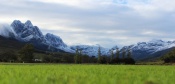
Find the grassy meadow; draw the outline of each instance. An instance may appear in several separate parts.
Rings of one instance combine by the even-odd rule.
[[[81,64],[83,65],[69,64],[0,64],[0,84],[174,84],[175,82],[175,66],[150,65],[89,65]]]

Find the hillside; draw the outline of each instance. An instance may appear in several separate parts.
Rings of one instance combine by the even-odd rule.
[[[12,38],[5,38],[1,36],[0,37],[0,52],[12,50],[16,51],[20,49],[20,48],[24,46],[25,43],[20,42]]]

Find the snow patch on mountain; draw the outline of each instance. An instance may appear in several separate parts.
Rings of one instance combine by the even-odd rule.
[[[135,50],[145,50],[151,53],[153,53],[167,49],[175,46],[175,41],[168,41],[156,40],[152,40],[148,42],[140,42],[133,46],[132,49]]]
[[[175,47],[175,41],[169,41],[155,40],[156,39],[146,42],[139,42],[136,44],[128,46],[124,46],[121,50],[121,51],[125,50],[125,51],[129,49],[130,50],[132,50],[132,53],[134,57],[132,58],[139,59],[143,59],[147,57],[148,56],[150,56],[157,52],[168,49],[174,47]]]
[[[109,49],[103,47],[98,46],[100,45],[75,45],[71,46],[71,49],[75,51],[77,50],[75,49],[78,49],[82,51],[82,55],[83,54],[91,56],[96,56],[97,58],[98,54],[98,51],[99,47],[100,47],[101,54],[104,55],[109,55]]]

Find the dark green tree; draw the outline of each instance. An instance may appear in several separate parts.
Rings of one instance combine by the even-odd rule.
[[[119,59],[119,57],[120,53],[118,47],[116,50],[116,58]]]
[[[122,59],[124,59],[126,54],[126,52],[123,48],[122,53]]]
[[[1,54],[0,56],[0,60],[3,62],[13,62],[17,61],[17,56],[15,52],[10,50],[11,51],[6,51]]]
[[[101,48],[99,46],[98,52],[98,56],[97,63],[101,63]]]
[[[111,54],[110,61],[111,63],[114,59],[114,54],[113,50],[111,50]]]
[[[102,64],[106,64],[107,62],[108,57],[104,55],[105,56],[101,56],[100,64],[101,63]]]
[[[130,49],[128,49],[127,52],[127,58],[131,58],[132,54]]]
[[[76,52],[74,59],[75,63],[78,64],[79,62],[79,51],[77,47]]]
[[[162,57],[160,58],[165,61],[163,62],[165,63],[175,63],[175,49],[172,50],[166,54]]]
[[[127,58],[124,59],[125,64],[135,64],[135,60],[132,58],[132,54],[130,49],[128,49],[127,52]]]
[[[34,55],[33,56],[34,50],[34,46],[31,44],[27,44],[23,47],[22,48],[19,52],[20,55],[19,56],[20,61],[27,62],[32,62]]]
[[[48,55],[44,55],[43,58],[44,62],[51,63],[54,61],[53,55],[50,53]]]
[[[82,50],[79,50],[78,63],[82,63],[82,56],[83,58],[82,54]]]
[[[121,63],[122,60],[121,60],[119,56],[120,56],[120,52],[118,47],[116,50],[116,57],[113,61],[113,63],[115,63],[117,64]]]

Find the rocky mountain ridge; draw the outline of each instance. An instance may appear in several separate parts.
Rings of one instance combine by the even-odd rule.
[[[50,33],[48,33],[45,35],[43,35],[43,34],[37,26],[34,26],[30,20],[28,20],[24,23],[18,20],[14,20],[10,26],[4,26],[3,29],[5,30],[1,31],[1,33],[0,35],[8,38],[12,38],[16,39],[21,42],[26,42],[34,44],[34,46],[40,49],[47,50],[55,52],[57,52],[61,51],[71,53],[75,53],[76,48],[82,50],[82,54],[85,54],[91,56],[97,56],[99,47],[100,47],[102,55],[110,56],[111,53],[109,52],[113,49],[115,54],[115,50],[119,47],[115,46],[110,49],[102,47],[101,47],[98,45],[77,45],[69,46],[65,44],[61,37],[55,35]],[[169,41],[155,40],[151,40],[153,41],[145,42],[140,42],[136,44],[127,46],[125,46],[119,51],[125,50],[125,51],[129,49],[130,50],[132,51],[133,57],[135,59],[143,59],[154,54],[154,53],[174,47],[175,47],[175,41]]]

